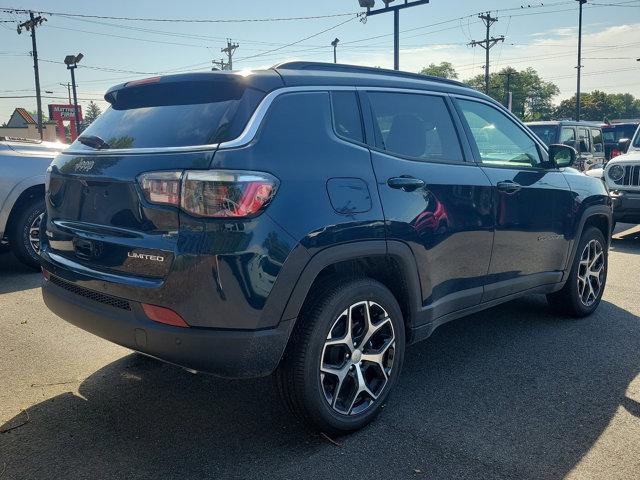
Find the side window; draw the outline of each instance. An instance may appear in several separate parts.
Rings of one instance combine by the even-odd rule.
[[[454,125],[443,97],[418,94],[382,92],[368,92],[376,132],[378,137],[377,141],[378,147],[383,149],[390,153],[425,161],[443,162],[447,161],[462,162],[463,158],[461,149]]]
[[[589,135],[589,129],[580,128],[578,129],[579,151],[581,153],[591,153],[591,145]]]
[[[561,128],[560,143],[570,146],[575,148],[576,143],[576,139],[575,130],[572,128],[566,127]]]
[[[462,112],[469,126],[478,149],[482,163],[490,165],[524,167],[538,166],[541,161],[539,152],[536,143],[513,120],[497,109],[486,104],[474,101],[458,100]]]
[[[337,135],[346,139],[364,143],[364,138],[363,129],[358,101],[354,91],[333,91],[331,95],[334,128]]]
[[[592,129],[591,131],[591,135],[595,153],[596,152],[604,152],[604,146],[603,141],[602,134],[601,130],[597,129]]]

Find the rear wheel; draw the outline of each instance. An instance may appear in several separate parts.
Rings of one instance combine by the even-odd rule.
[[[21,262],[30,267],[36,269],[40,266],[39,256],[40,244],[39,238],[40,230],[40,223],[44,214],[45,209],[44,200],[36,200],[24,206],[17,216],[9,235],[10,246],[14,254]]]
[[[369,279],[359,279],[342,282],[317,292],[301,317],[276,375],[280,392],[293,413],[304,422],[324,432],[340,435],[362,428],[378,415],[397,380],[403,361],[405,341],[404,325],[400,308],[392,293],[379,282]]]
[[[581,237],[570,275],[564,287],[559,291],[547,296],[550,305],[562,313],[576,317],[581,317],[591,314],[598,306],[603,295],[606,282],[608,261],[607,244],[601,231],[593,227],[588,227]]]

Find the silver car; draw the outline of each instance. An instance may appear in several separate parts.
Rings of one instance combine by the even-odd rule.
[[[34,268],[39,268],[38,252],[39,248],[39,225],[44,212],[44,195],[46,170],[56,154],[65,149],[67,145],[60,143],[18,139],[9,139],[0,137],[0,250],[11,249],[17,258],[25,264]]]

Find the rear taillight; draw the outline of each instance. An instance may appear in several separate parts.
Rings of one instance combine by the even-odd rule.
[[[272,176],[265,173],[237,171],[187,171],[183,179],[181,206],[183,210],[196,216],[226,218],[248,217],[256,214],[269,203],[275,193],[278,181]]]
[[[164,172],[152,172],[139,175],[138,180],[145,197],[150,203],[180,206],[186,212],[197,217],[220,218],[239,218],[255,216],[270,202],[277,190],[278,180],[271,175],[263,172],[218,170],[206,171]]]
[[[180,203],[180,193],[182,172],[153,172],[143,174],[137,177],[145,197],[151,203],[173,205],[178,206]]]

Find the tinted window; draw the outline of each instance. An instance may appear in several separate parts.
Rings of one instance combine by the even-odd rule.
[[[560,143],[570,146],[575,147],[576,137],[575,132],[576,131],[572,128],[565,127],[561,129]]]
[[[355,92],[338,92],[331,92],[332,107],[334,127],[337,134],[342,137],[359,142],[364,142],[364,137],[358,101]]]
[[[605,127],[602,129],[605,143],[613,144],[617,144],[620,139],[626,138],[631,139],[635,133],[636,127],[635,125],[613,125],[609,127]]]
[[[604,148],[602,134],[601,130],[597,129],[592,129],[591,132],[591,136],[594,147],[594,151],[597,152],[603,152]]]
[[[540,158],[536,143],[513,120],[497,109],[484,103],[462,100],[458,101],[464,116],[468,123],[483,163],[494,165],[513,166],[537,166],[540,162]]]
[[[591,145],[589,135],[589,131],[583,128],[579,128],[578,131],[579,151],[582,153],[591,153]]]
[[[256,90],[236,85],[220,85],[220,82],[179,82],[171,84],[161,84],[127,88],[116,92],[110,98],[111,106],[82,133],[97,136],[108,144],[110,149],[125,148],[177,147],[211,144],[230,140],[239,136],[251,115],[265,94]],[[92,148],[76,142],[73,148],[91,150]]]
[[[529,125],[529,127],[546,145],[550,145],[556,143],[557,139],[558,127],[554,125]]]
[[[429,161],[462,161],[463,159],[459,142],[449,111],[443,98],[434,96],[415,94],[376,92],[369,92],[369,97],[378,138],[377,143],[379,147],[393,154]]]

